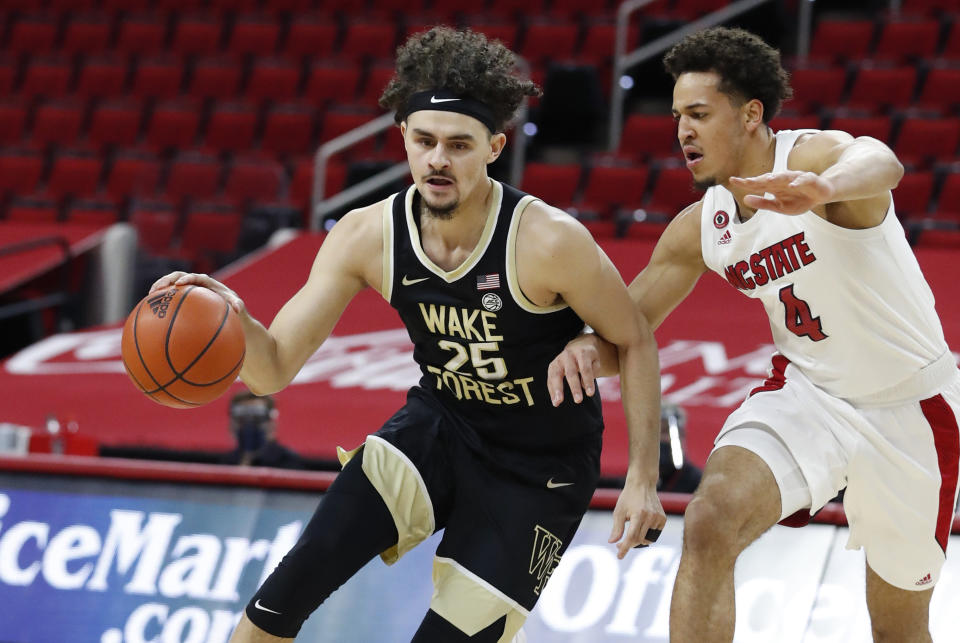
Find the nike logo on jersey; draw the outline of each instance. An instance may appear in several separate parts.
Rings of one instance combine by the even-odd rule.
[[[272,614],[281,615],[281,612],[275,611],[266,607],[261,605],[259,598],[254,605],[255,608]]]
[[[405,275],[404,275],[401,281],[402,285],[407,286],[419,283],[425,281],[429,279],[429,277],[415,279],[411,279]]]
[[[572,482],[554,482],[553,478],[549,479],[546,484],[548,489],[550,489],[568,486],[575,484]]]
[[[457,98],[447,98],[439,99],[434,96],[431,96],[430,102],[433,104],[443,103],[447,102],[458,101],[461,99]]]

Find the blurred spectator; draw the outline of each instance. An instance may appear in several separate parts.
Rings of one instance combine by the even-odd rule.
[[[230,464],[301,469],[307,468],[306,464],[300,456],[276,440],[276,422],[278,414],[274,399],[269,396],[257,396],[250,392],[243,392],[235,395],[231,400],[229,411],[229,428],[236,441],[236,448],[223,457],[222,463]]]
[[[701,469],[684,460],[686,413],[682,408],[674,404],[662,402],[661,409],[659,471],[658,491],[692,493],[698,486],[701,476]]]

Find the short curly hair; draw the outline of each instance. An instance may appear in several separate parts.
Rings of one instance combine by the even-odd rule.
[[[788,72],[782,67],[779,51],[766,43],[759,37],[743,29],[716,27],[694,33],[684,38],[668,51],[663,60],[665,69],[675,80],[685,72],[716,72],[721,78],[718,90],[740,101],[759,99],[764,107],[763,121],[767,124],[779,112],[782,102],[792,97]]]
[[[516,55],[497,40],[490,41],[482,34],[466,30],[456,30],[446,27],[435,27],[426,32],[414,35],[398,48],[395,73],[378,101],[383,108],[395,110],[398,124],[406,117],[405,109],[410,96],[418,92],[434,89],[446,89],[457,95],[466,96],[485,103],[493,111],[495,131],[503,131],[512,121],[525,96],[538,96],[542,93],[535,83],[516,74]]]

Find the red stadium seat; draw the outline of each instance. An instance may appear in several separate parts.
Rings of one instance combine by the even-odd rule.
[[[267,113],[261,143],[261,148],[266,151],[277,154],[300,154],[312,151],[314,147],[313,138],[315,127],[315,111],[308,107],[297,103],[273,105]]]
[[[266,58],[256,60],[253,64],[245,91],[246,98],[256,101],[288,101],[293,99],[297,96],[300,79],[300,66],[281,58]]]
[[[942,50],[939,55],[941,57],[954,62],[960,61],[960,20],[954,20],[946,42]]]
[[[0,151],[0,193],[10,193],[22,195],[32,193],[36,187],[43,171],[44,161],[39,151],[32,149],[5,149]]]
[[[904,175],[898,185],[893,191],[893,196],[896,212],[900,218],[905,218],[923,215],[928,211],[932,194],[934,179],[932,172],[926,171],[922,172],[909,172]]]
[[[57,22],[53,16],[40,14],[22,14],[13,22],[4,48],[6,52],[16,54],[24,53],[33,55],[49,53],[54,50],[57,33]]]
[[[544,0],[491,0],[490,5],[486,10],[491,14],[506,19],[513,19],[523,16],[534,16],[544,13],[545,8],[545,4]]]
[[[520,54],[529,61],[533,63],[548,58],[552,61],[568,59],[572,57],[578,38],[578,25],[573,22],[531,22],[526,29],[522,48]]]
[[[661,115],[631,114],[626,120],[621,137],[618,153],[622,157],[643,160],[650,158],[665,158],[674,157],[680,155],[677,137],[677,126],[672,116]]]
[[[66,219],[68,223],[99,226],[107,226],[117,222],[119,218],[119,212],[115,203],[102,200],[81,200],[71,204],[67,210]]]
[[[16,57],[0,54],[0,96],[7,96],[11,94],[17,77],[19,64]]]
[[[306,208],[312,200],[314,175],[314,157],[305,157],[296,162],[289,190],[291,200],[299,207]],[[324,186],[324,196],[329,197],[343,190],[346,181],[347,165],[332,158],[327,164]]]
[[[215,53],[219,50],[223,23],[212,16],[200,14],[202,15],[183,15],[177,21],[174,27],[171,50],[180,55],[210,55]]]
[[[146,142],[155,149],[160,150],[168,148],[182,148],[191,146],[196,137],[199,124],[200,113],[200,106],[196,101],[188,99],[178,99],[157,104],[151,114],[146,134]]]
[[[905,62],[915,59],[925,59],[933,56],[938,42],[940,25],[936,20],[916,21],[889,22],[882,27],[880,37],[874,52],[874,57],[880,59],[887,59]]]
[[[154,55],[163,52],[167,29],[167,22],[165,14],[150,13],[127,14],[120,18],[116,49],[119,53],[128,54],[141,54]]]
[[[282,48],[283,54],[294,57],[306,57],[319,59],[330,56],[333,52],[337,39],[338,28],[335,22],[330,18],[325,16],[294,15],[291,21],[288,33]]]
[[[130,197],[138,197],[152,195],[158,186],[161,169],[161,165],[158,159],[152,155],[141,151],[127,151],[119,153],[113,162],[107,178],[106,191],[111,197],[120,200]]]
[[[341,110],[331,109],[325,115],[320,135],[320,144],[324,143],[358,127],[376,118],[376,114],[368,111]],[[372,137],[359,142],[345,151],[347,155],[355,158],[374,155],[376,147],[376,137]]]
[[[214,105],[205,131],[204,146],[216,151],[230,151],[234,152],[246,150],[252,147],[257,121],[257,111],[252,104],[245,102],[227,102]]]
[[[135,68],[131,93],[138,98],[147,98],[170,99],[179,95],[183,79],[184,63],[180,58],[167,55],[162,55],[141,59],[137,64]]]
[[[67,58],[57,55],[33,57],[28,61],[20,89],[21,93],[28,96],[61,97],[67,95],[73,70],[72,62]]]
[[[903,163],[922,163],[926,161],[948,161],[953,159],[960,143],[960,121],[954,118],[942,119],[908,118],[901,125],[894,150]]]
[[[946,12],[956,7],[955,0],[903,0],[901,8],[901,12],[907,15],[924,16],[934,16],[942,12]]]
[[[192,152],[181,154],[171,162],[165,192],[171,198],[177,200],[185,198],[202,199],[208,199],[214,197],[220,187],[222,167],[215,157],[199,153]]]
[[[226,99],[235,97],[238,93],[243,73],[243,67],[234,57],[220,55],[201,58],[194,63],[189,84],[188,94],[196,98],[207,98]]]
[[[780,114],[773,118],[769,125],[776,131],[785,130],[808,129],[820,129],[820,118],[815,115],[798,116],[784,115]]]
[[[49,192],[59,198],[68,197],[88,197],[94,194],[97,190],[103,167],[102,162],[98,157],[90,155],[82,155],[64,154],[57,157],[53,163],[47,184],[47,188]]]
[[[791,72],[791,86],[793,90],[793,98],[783,106],[787,109],[796,110],[805,113],[810,113],[821,107],[831,107],[839,104],[844,89],[846,78],[846,71],[840,67],[824,67],[822,68],[800,68]]]
[[[282,25],[277,21],[260,17],[242,16],[235,21],[226,49],[230,54],[241,55],[268,56],[273,54],[276,50]]]
[[[361,66],[350,62],[339,64],[331,61],[319,60],[311,67],[307,81],[304,97],[319,107],[323,107],[332,102],[347,104],[353,103],[360,83],[362,70]]]
[[[581,168],[579,164],[559,164],[537,163],[533,162],[526,165],[521,186],[521,190],[542,199],[550,205],[560,208],[566,208],[572,204],[580,180]]]
[[[868,52],[874,29],[874,22],[867,20],[835,20],[823,19],[816,25],[810,52],[812,56],[826,59],[857,60],[864,58]]]
[[[34,142],[43,145],[49,144],[72,145],[79,137],[84,117],[84,104],[74,99],[61,99],[43,102],[36,108],[32,136]]]
[[[111,22],[105,14],[85,14],[71,16],[66,24],[60,50],[66,53],[87,55],[103,53],[107,51],[110,45]]]
[[[249,200],[257,202],[269,202],[277,199],[280,194],[280,190],[285,178],[285,173],[283,167],[275,161],[254,156],[235,158],[228,172],[225,189],[226,197],[240,205]]]
[[[960,67],[950,67],[936,66],[929,70],[923,84],[920,96],[914,104],[921,109],[935,110],[945,115],[955,111],[960,107]]]
[[[76,88],[76,93],[85,98],[113,97],[123,93],[127,72],[127,62],[125,57],[113,55],[87,57],[81,65]]]
[[[617,209],[634,210],[641,206],[648,176],[648,171],[646,165],[614,166],[598,165],[590,170],[583,196],[582,201],[574,206],[581,211],[595,213],[602,218],[611,218]]]
[[[550,4],[550,14],[555,16],[568,18],[587,17],[603,17],[608,16],[611,12],[610,3],[605,0],[553,0]]]
[[[215,267],[216,263],[204,255],[217,254],[231,254],[236,252],[242,221],[242,215],[235,210],[218,205],[212,206],[201,205],[191,209],[188,213],[181,238],[180,249],[193,262],[208,260],[199,266],[195,265],[194,269],[200,269],[212,263]]]
[[[172,243],[179,218],[175,209],[169,203],[160,202],[156,203],[136,203],[130,215],[130,222],[138,232],[138,243],[140,247],[155,255],[163,255],[168,253]]]
[[[485,18],[472,21],[467,26],[472,30],[484,34],[488,40],[498,40],[509,49],[514,50],[517,40],[518,27],[516,21],[511,21],[491,19],[484,15]]]
[[[377,107],[379,98],[394,74],[394,64],[384,64],[372,66],[367,75],[364,87],[360,96],[359,103],[367,107]]]
[[[720,9],[729,4],[729,0],[675,0],[671,11],[673,16],[682,20],[690,21],[712,12]]]
[[[657,172],[651,194],[645,208],[648,212],[662,215],[668,218],[672,218],[689,205],[699,199],[702,194],[694,190],[691,173],[684,167],[664,167]]]
[[[88,133],[89,140],[97,147],[111,145],[130,146],[134,145],[138,139],[143,110],[140,102],[132,99],[119,99],[100,103],[92,111]]]
[[[0,145],[7,145],[16,143],[24,138],[28,109],[28,103],[22,98],[15,97],[13,98],[0,98]]]
[[[151,4],[153,4],[153,0],[99,0],[98,4],[102,10],[111,11],[143,11],[148,9]]]
[[[960,212],[960,172],[954,172],[946,174],[938,196],[936,209],[941,212]]]
[[[396,44],[396,26],[393,22],[385,21],[376,21],[358,20],[347,23],[344,39],[339,51],[341,55],[358,59],[368,58],[381,59],[387,59],[393,57]]]
[[[616,26],[614,22],[606,21],[594,21],[587,26],[583,42],[578,53],[578,59],[599,63],[613,59],[616,37]],[[627,51],[631,51],[638,45],[640,37],[640,29],[638,24],[632,22],[627,29]]]
[[[889,144],[891,143],[891,119],[885,116],[875,117],[865,117],[839,116],[833,118],[830,123],[829,128],[847,132],[856,137],[861,136],[869,136]]]
[[[53,223],[57,221],[59,214],[59,210],[55,201],[43,196],[27,196],[13,199],[7,210],[7,220],[26,223]]]
[[[910,103],[916,83],[916,70],[912,67],[906,66],[890,68],[882,67],[869,67],[863,66],[858,71],[846,103],[848,107],[879,112],[886,108],[904,108]]]

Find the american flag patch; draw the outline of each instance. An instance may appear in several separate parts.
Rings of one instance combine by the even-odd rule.
[[[496,289],[500,287],[500,278],[499,273],[492,273],[494,274],[480,275],[477,276],[477,289],[479,290]]]

